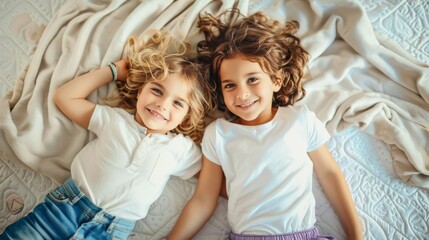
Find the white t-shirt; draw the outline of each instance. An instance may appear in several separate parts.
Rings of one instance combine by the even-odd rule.
[[[246,126],[229,122],[222,118],[218,119],[207,127],[203,138],[202,147],[203,154],[211,161],[221,166],[226,176],[227,190],[229,196],[228,207],[228,219],[234,233],[243,234],[259,234],[266,235],[290,233],[311,228],[315,223],[315,201],[312,191],[313,164],[307,153],[316,149],[326,142],[330,136],[324,126],[316,116],[305,107],[289,107],[279,107],[275,116],[270,122],[256,126]]]
[[[86,195],[97,205],[112,215],[131,220],[137,220],[145,217],[151,204],[159,197],[171,175],[175,175],[184,179],[190,178],[200,170],[201,164],[201,150],[191,139],[180,134],[146,134],[146,128],[140,125],[135,121],[133,116],[122,109],[105,106],[97,105],[91,118],[88,129],[96,134],[97,138],[90,142],[80,151],[72,162],[71,171],[72,178]]]

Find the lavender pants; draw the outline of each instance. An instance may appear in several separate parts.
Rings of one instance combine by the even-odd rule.
[[[335,240],[335,238],[330,236],[321,236],[317,228],[313,226],[313,228],[306,230],[298,232],[288,234],[276,235],[254,235],[236,234],[232,232],[230,233],[229,238],[232,240]]]

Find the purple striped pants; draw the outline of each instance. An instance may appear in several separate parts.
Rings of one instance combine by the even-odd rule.
[[[317,228],[313,226],[313,228],[306,230],[293,233],[278,235],[254,235],[236,234],[232,232],[231,232],[229,236],[230,240],[335,240],[335,238],[330,236],[321,236]]]

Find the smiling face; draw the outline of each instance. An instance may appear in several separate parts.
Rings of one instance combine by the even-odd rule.
[[[240,124],[247,125],[259,125],[268,122],[273,118],[274,114],[272,107],[272,102],[273,94],[280,89],[280,84],[273,82],[268,74],[263,71],[259,63],[250,61],[238,56],[223,60],[220,67],[220,77],[223,96],[226,107],[234,114],[240,118]]]
[[[147,83],[139,92],[137,100],[135,118],[138,123],[144,126],[148,129],[147,133],[166,133],[176,128],[185,118],[189,111],[189,101],[188,96],[190,89],[189,84],[184,79],[182,75],[178,73],[174,73],[168,75],[163,81],[152,81]]]

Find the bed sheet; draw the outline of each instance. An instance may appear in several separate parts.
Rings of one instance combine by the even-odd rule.
[[[429,239],[429,191],[404,184],[393,172],[389,146],[354,127],[332,137],[328,144],[345,175],[351,189],[365,233],[365,239]],[[3,71],[0,75],[0,93],[3,97],[13,86],[16,79],[31,59],[31,55],[44,28],[52,16],[65,0],[7,0],[0,3],[0,67]],[[378,36],[384,43],[402,54],[406,53],[413,61],[429,65],[429,3],[425,1],[385,0],[360,0],[365,9]],[[43,200],[45,194],[57,186],[56,182],[16,163],[13,156],[2,153],[0,159],[0,231],[26,213],[36,204]],[[153,204],[147,218],[138,222],[131,239],[162,239],[170,231],[182,208],[195,189],[196,180],[183,181],[177,178],[172,178],[160,198]],[[317,200],[317,224],[322,231],[335,236],[339,239],[344,239],[344,234],[336,216],[317,182],[314,180],[314,189]],[[217,210],[208,223],[194,239],[227,239],[229,228],[226,218],[226,199],[220,198]]]

